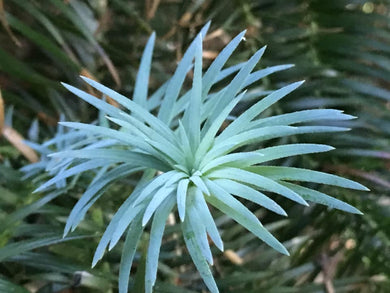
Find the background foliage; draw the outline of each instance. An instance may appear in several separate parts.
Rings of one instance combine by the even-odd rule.
[[[248,29],[246,42],[239,47],[231,62],[237,63],[245,60],[263,45],[269,45],[260,66],[294,63],[296,67],[270,76],[258,85],[258,90],[274,89],[303,78],[307,82],[296,92],[270,110],[269,115],[299,109],[328,107],[340,109],[360,118],[341,124],[353,128],[351,132],[312,138],[336,146],[336,150],[325,154],[282,160],[278,164],[327,171],[360,181],[372,190],[368,194],[329,187],[316,187],[354,205],[366,215],[358,216],[315,206],[306,209],[278,198],[289,215],[288,221],[255,206],[248,205],[291,252],[291,257],[282,256],[267,247],[241,227],[222,216],[217,221],[223,233],[226,250],[223,254],[213,251],[215,258],[214,273],[221,292],[260,292],[385,292],[389,285],[390,261],[389,257],[390,123],[390,58],[389,1],[253,1],[249,0],[221,1],[216,0],[172,1],[167,0],[129,1],[120,0],[106,1],[55,0],[43,1],[0,0],[0,89],[5,105],[0,105],[1,155],[0,176],[0,292],[97,292],[116,292],[121,245],[108,254],[95,269],[90,270],[92,255],[106,224],[131,190],[136,178],[127,178],[110,188],[107,193],[92,209],[78,229],[67,238],[61,239],[64,223],[70,210],[89,182],[87,173],[56,193],[38,194],[31,193],[47,175],[23,179],[19,168],[37,159],[36,154],[22,142],[19,133],[33,142],[42,143],[55,134],[60,113],[64,114],[67,120],[88,122],[97,118],[97,112],[63,89],[57,81],[64,81],[93,92],[82,84],[77,75],[88,75],[128,96],[132,94],[135,76],[144,45],[153,30],[157,35],[150,86],[157,88],[174,69],[190,41],[205,22],[212,18],[211,34],[206,40],[204,58],[206,65],[229,40],[244,28]],[[184,241],[177,235],[178,227],[173,218],[163,243],[156,292],[198,292],[205,289],[184,248]],[[144,263],[148,237],[144,234],[134,265],[133,292],[142,292]],[[291,142],[300,142],[300,137],[292,137]]]

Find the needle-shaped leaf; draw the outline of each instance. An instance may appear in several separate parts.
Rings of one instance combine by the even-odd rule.
[[[135,207],[129,206],[122,216],[119,220],[117,224],[116,228],[112,234],[108,250],[111,250],[118,242],[128,226],[130,225],[133,220],[144,208],[144,206],[140,205]]]
[[[252,213],[243,205],[225,190],[214,183],[210,180],[207,180],[206,183],[212,193],[211,196],[206,198],[207,201],[221,211],[228,215],[270,246],[285,255],[289,255],[288,251],[285,248],[272,234],[265,229],[256,216]]]
[[[151,112],[157,108],[161,103],[161,100],[165,93],[166,89],[168,85],[168,82],[166,82],[156,90],[147,100],[147,105],[146,107],[149,112]]]
[[[263,154],[259,152],[240,152],[242,153],[237,153],[229,154],[219,157],[213,160],[212,160],[204,165],[200,165],[201,173],[205,173],[214,168],[224,166],[222,165],[227,165],[231,167],[238,167],[255,164],[255,163],[263,157]]]
[[[201,252],[204,257],[210,265],[213,265],[213,259],[209,243],[208,244],[208,239],[206,229],[203,223],[203,221],[198,220],[200,216],[199,215],[192,202],[187,208],[188,217],[186,219],[188,222],[189,227],[191,228],[194,234],[194,236],[197,242]]]
[[[189,139],[186,133],[186,131],[180,119],[179,121],[178,134],[179,134],[181,143],[181,148],[183,151],[187,168],[189,168],[194,160],[194,156]]]
[[[246,63],[240,70],[235,77],[229,84],[226,88],[223,89],[223,94],[218,96],[218,103],[211,112],[210,116],[206,122],[204,127],[207,130],[218,116],[219,116],[221,108],[225,108],[233,99],[242,88],[243,90],[245,80],[246,80],[250,73],[258,62],[262,56],[264,52],[266,47],[263,47],[254,54]]]
[[[134,89],[133,100],[138,104],[146,108],[147,101],[147,97],[149,81],[149,77],[151,66],[152,57],[154,44],[155,40],[155,33],[153,32],[148,41],[145,47],[141,60],[140,66],[138,71]]]
[[[111,238],[117,227],[120,220],[123,216],[126,211],[132,204],[135,196],[140,194],[134,192],[131,196],[127,198],[125,202],[123,203],[115,214],[102,236],[94,254],[92,264],[93,268],[97,263],[103,256],[106,248],[111,240]],[[134,227],[136,225],[141,226],[142,213],[139,213],[135,220],[131,223],[131,227]]]
[[[160,187],[162,187],[168,180],[174,176],[175,176],[179,173],[178,172],[173,170],[165,173],[161,174],[153,179],[149,182],[147,184],[142,190],[139,197],[135,200],[134,205],[136,205],[146,199],[153,192]]]
[[[87,131],[94,134],[98,135],[102,137],[109,137],[125,143],[131,146],[140,148],[148,151],[150,147],[141,138],[131,134],[100,126],[81,123],[75,122],[60,122],[61,125],[72,128]]]
[[[282,184],[300,194],[305,200],[310,201],[316,203],[325,205],[329,207],[356,214],[363,214],[362,212],[350,205],[342,201],[330,196],[315,190],[300,186],[295,184],[284,182]]]
[[[220,170],[216,170],[207,175],[210,178],[216,178],[236,180],[247,184],[255,186],[261,189],[279,194],[292,200],[303,205],[308,206],[307,202],[299,195],[286,187],[271,179],[262,175],[252,172],[236,168],[225,168]]]
[[[259,150],[263,156],[258,158],[258,159],[253,161],[253,164],[256,164],[273,160],[287,157],[291,156],[307,154],[323,152],[329,151],[334,149],[334,147],[326,145],[318,144],[307,144],[301,143],[303,144],[289,144],[270,147]]]
[[[297,132],[297,128],[289,126],[268,126],[270,127],[265,127],[251,130],[235,135],[217,143],[217,139],[213,146],[210,150],[202,159],[202,164],[220,156],[224,155],[244,145],[276,138],[294,134]]]
[[[75,140],[76,141],[84,137],[85,137],[86,133],[81,131],[74,131],[66,133],[59,135],[57,135],[51,139],[45,142],[41,145],[43,147],[47,147],[55,144],[59,142],[68,141],[68,142],[71,141]]]
[[[65,88],[77,96],[98,109],[105,112],[105,113],[114,117],[120,118],[120,113],[122,113],[126,114],[126,113],[119,109],[100,99],[96,98],[96,97],[81,90],[65,83],[61,83]],[[85,77],[80,77],[82,78],[86,81],[90,81],[89,82],[98,84],[98,83]]]
[[[214,279],[212,273],[206,260],[202,253],[197,241],[196,240],[195,235],[192,229],[187,220],[182,223],[182,230],[185,242],[189,253],[195,265],[201,276],[211,293],[218,293],[219,291]]]
[[[157,140],[145,139],[146,144],[147,143],[159,152],[165,159],[165,161],[174,163],[184,164],[185,160],[183,156],[183,153],[181,149],[171,144],[165,140]]]
[[[161,244],[167,218],[173,207],[175,202],[174,197],[170,197],[170,198],[164,201],[156,211],[153,219],[150,234],[149,244],[147,253],[145,273],[145,293],[152,293],[152,289],[155,283],[157,275],[158,263],[158,259],[159,257]]]
[[[350,115],[344,114],[342,111],[330,109],[315,109],[313,110],[306,110],[274,116],[266,118],[259,119],[252,122],[250,127],[255,128],[260,126],[281,125],[291,125],[293,124],[307,122],[323,120],[334,120],[332,121],[341,120],[348,120],[356,118]]]
[[[88,150],[80,149],[82,150],[65,151],[53,154],[53,157],[67,158],[71,157],[73,158],[90,159],[97,158],[109,160],[113,162],[123,162],[132,163],[134,167],[138,167],[142,166],[164,171],[170,169],[165,163],[153,156],[146,154],[127,150],[113,149],[98,149]]]
[[[172,111],[181,89],[186,76],[187,70],[191,66],[195,53],[196,42],[197,38],[201,38],[201,32],[196,39],[192,42],[184,54],[183,58],[178,65],[176,70],[168,85],[165,95],[162,101],[158,115],[159,119],[168,125],[170,124],[172,118]]]
[[[196,210],[199,215],[199,221],[202,221],[210,237],[213,241],[216,246],[222,251],[224,250],[223,243],[215,223],[202,193],[198,188],[195,193],[194,203]]]
[[[120,220],[123,216],[126,211],[129,207],[133,206],[134,202],[140,195],[141,190],[146,186],[146,182],[150,180],[154,176],[155,171],[151,170],[146,170],[141,178],[138,183],[133,192],[125,201],[120,207],[113,217],[111,221],[107,227],[99,243],[94,255],[92,263],[93,268],[99,260],[103,257],[105,250],[107,246],[111,240],[112,236],[116,229]],[[137,216],[136,221],[137,221],[136,225],[141,225],[142,213]],[[134,225],[134,220],[131,224]]]
[[[207,195],[210,195],[210,193],[207,187],[204,183],[200,176],[194,175],[189,178],[201,191]]]
[[[45,189],[53,184],[77,174],[93,169],[101,167],[107,165],[107,161],[105,160],[93,160],[85,162],[84,162],[77,165],[64,171],[64,172],[58,174],[54,177],[43,184],[38,188],[33,192],[39,192]]]
[[[66,225],[64,231],[65,236],[73,227],[73,229],[77,226],[79,221],[76,220],[82,212],[83,207],[87,205],[96,194],[100,191],[106,186],[114,181],[124,177],[141,170],[143,168],[133,168],[126,164],[122,165],[114,168],[106,173],[104,177],[100,180],[92,183],[73,208],[67,220]],[[133,196],[132,200],[135,198]]]
[[[123,248],[119,270],[119,293],[128,293],[128,287],[129,279],[131,268],[138,244],[141,235],[143,231],[143,227],[144,226],[140,225],[141,221],[141,216],[139,215],[132,223],[129,228]]]
[[[199,163],[201,158],[204,156],[214,142],[214,138],[218,131],[229,114],[232,110],[242,98],[245,93],[242,93],[225,107],[216,118],[207,130],[207,132],[205,128],[202,129],[202,139],[198,149],[197,149],[195,157],[196,163]]]
[[[288,180],[297,181],[312,182],[331,185],[347,188],[359,190],[363,190],[368,191],[368,189],[360,183],[334,175],[322,172],[305,169],[289,167],[273,166],[254,166],[252,167],[247,167],[246,170],[257,174],[261,174],[261,176],[265,176],[274,180]]]
[[[200,140],[201,109],[202,97],[202,35],[198,35],[194,42],[195,42],[195,62],[193,84],[191,94],[190,102],[183,116],[183,125],[187,133],[193,150],[196,150],[199,144]]]
[[[202,96],[207,95],[210,89],[216,80],[218,80],[218,75],[221,75],[221,70],[224,65],[233,52],[237,47],[243,38],[246,32],[246,29],[239,34],[220,52],[216,58],[212,63],[206,72],[203,79],[203,83]]]
[[[187,192],[189,181],[189,179],[183,179],[179,181],[177,189],[177,204],[179,216],[181,221],[183,222],[185,218],[186,204]]]
[[[85,77],[81,78],[90,85],[118,102],[129,110],[133,112],[137,115],[137,117],[147,123],[154,129],[169,139],[173,142],[176,140],[170,128],[141,106],[124,96],[97,82]],[[120,115],[123,117],[118,117],[118,113],[112,114],[106,111],[107,114],[114,116],[117,118],[124,118],[127,114],[121,110]],[[86,93],[82,92],[81,94],[78,90],[77,94],[75,91],[74,93],[82,98]],[[91,103],[90,98],[87,102]],[[95,97],[91,96],[96,100],[98,100]]]
[[[225,179],[218,179],[214,181],[215,183],[227,190],[229,190],[229,193],[233,194],[242,198],[249,200],[270,210],[280,215],[287,216],[287,213],[273,200],[268,197],[262,193],[254,189],[247,185],[237,182],[233,180]]]
[[[273,73],[284,70],[288,69],[295,66],[292,64],[286,64],[284,65],[280,65],[264,68],[266,69],[259,70],[250,74],[248,78],[247,78],[245,82],[244,87],[246,87],[267,76]]]
[[[153,196],[144,213],[144,215],[142,221],[142,225],[145,226],[148,222],[156,210],[165,199],[171,196],[172,198],[172,193],[175,189],[176,188],[171,186],[167,187],[163,186],[165,187],[160,188]]]
[[[228,138],[222,142],[216,143],[210,151],[202,158],[204,163],[207,161],[228,153],[244,145],[253,143],[257,141],[263,141],[275,138],[299,134],[312,133],[335,132],[339,132],[351,130],[349,128],[330,126],[301,126],[297,127],[289,126],[269,126],[265,127],[261,127],[256,129],[249,130],[229,138]]]
[[[243,62],[239,63],[224,69],[220,72],[215,81],[215,83],[221,81],[227,77],[238,71],[244,66],[245,66],[246,62]]]
[[[127,121],[121,119],[110,117],[111,116],[106,116],[106,117],[108,120],[113,122],[122,127],[121,130],[121,131],[125,132],[130,133],[135,136],[137,136],[141,138],[147,138],[150,136],[138,128],[132,123],[130,123]],[[136,121],[137,121],[137,119],[133,119]]]
[[[237,134],[238,133],[247,129],[250,121],[251,121],[263,111],[287,95],[300,86],[304,82],[297,82],[292,84],[291,84],[273,92],[269,95],[258,102],[247,110],[231,123],[218,137],[217,141],[220,141]]]

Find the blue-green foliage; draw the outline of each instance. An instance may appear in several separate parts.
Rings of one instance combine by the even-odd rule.
[[[202,75],[202,41],[209,27],[208,23],[190,45],[172,78],[148,98],[148,85],[155,34],[151,36],[145,48],[135,86],[133,100],[83,76],[84,81],[107,97],[111,98],[121,104],[120,109],[70,85],[64,84],[67,89],[106,114],[114,126],[64,122],[59,123],[75,130],[57,136],[53,142],[66,142],[63,138],[70,135],[76,140],[69,148],[50,155],[58,164],[53,166],[53,170],[60,170],[52,179],[41,186],[38,191],[45,190],[69,177],[91,169],[99,170],[95,178],[73,209],[67,221],[64,235],[75,229],[93,203],[103,194],[106,187],[119,179],[140,171],[144,173],[138,184],[113,217],[98,245],[93,261],[93,266],[102,258],[106,248],[112,249],[123,235],[127,233],[120,266],[119,285],[120,292],[127,292],[130,270],[139,239],[146,225],[151,221],[150,240],[146,261],[145,290],[151,292],[156,280],[159,253],[167,216],[177,208],[185,243],[197,269],[211,292],[219,292],[209,267],[213,262],[208,236],[222,252],[223,244],[208,205],[213,206],[229,216],[276,250],[288,256],[287,250],[236,197],[245,198],[283,216],[287,215],[281,206],[263,192],[276,193],[303,205],[313,202],[323,204],[348,212],[360,214],[354,207],[327,195],[289,181],[313,182],[360,190],[367,190],[364,186],[350,180],[320,172],[295,168],[264,165],[263,163],[292,156],[329,151],[333,147],[317,144],[289,144],[273,146],[245,152],[246,145],[254,147],[267,140],[300,134],[345,131],[345,128],[324,125],[324,120],[346,120],[355,118],[333,109],[309,110],[263,118],[258,117],[261,113],[300,86],[302,82],[293,83],[273,92],[262,98],[263,93],[247,94],[246,89],[261,78],[277,71],[287,69],[290,65],[276,66],[252,72],[264,52],[265,48],[260,49],[246,62],[224,69],[225,63],[243,38],[245,32],[241,33],[228,44],[206,71]],[[249,97],[255,103],[231,122],[226,128],[222,127],[237,104]],[[192,88],[183,94],[183,84],[188,72],[193,69]],[[212,86],[229,77],[231,81],[222,89],[211,92]],[[78,133],[86,133],[94,139],[78,141]],[[310,126],[301,124],[310,121]]]
[[[25,143],[40,154],[40,161],[20,168],[24,175],[24,179],[35,177],[35,181],[41,182],[47,177],[37,176],[45,170],[49,175],[55,177],[41,185],[40,189],[46,189],[50,186],[55,185],[55,189],[61,189],[69,186],[67,185],[66,178],[77,175],[89,170],[96,170],[101,167],[100,172],[103,172],[104,166],[107,165],[106,160],[94,161],[87,161],[82,164],[78,164],[73,167],[70,166],[74,163],[72,158],[51,158],[49,155],[53,153],[68,150],[84,148],[86,150],[91,150],[96,148],[107,147],[116,143],[116,140],[101,140],[98,135],[91,134],[86,131],[75,129],[66,129],[63,125],[59,124],[55,136],[41,145],[31,141],[25,141]],[[107,121],[102,112],[99,112],[99,126],[108,126]],[[60,121],[64,121],[64,116],[61,114]],[[73,180],[72,186],[77,178]]]

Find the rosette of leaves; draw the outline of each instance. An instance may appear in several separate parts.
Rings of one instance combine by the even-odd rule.
[[[109,184],[129,175],[142,171],[143,175],[132,193],[116,212],[103,235],[93,258],[93,267],[102,257],[106,248],[112,249],[126,231],[119,276],[119,292],[127,292],[130,271],[140,237],[151,220],[149,245],[146,258],[145,291],[151,292],[156,280],[159,253],[167,217],[177,209],[184,240],[195,265],[208,288],[212,292],[219,292],[208,264],[214,264],[208,237],[222,251],[223,243],[211,212],[211,206],[226,214],[277,251],[287,255],[287,250],[237,198],[244,198],[280,215],[287,216],[283,208],[274,201],[269,193],[278,194],[307,207],[309,201],[352,213],[361,214],[357,209],[328,195],[289,181],[310,182],[360,190],[368,190],[359,183],[330,174],[299,168],[265,165],[269,161],[292,156],[329,151],[332,147],[320,144],[281,144],[260,149],[261,143],[273,139],[302,134],[346,131],[346,128],[323,125],[326,120],[346,120],[355,118],[333,109],[318,109],[301,111],[269,117],[259,117],[263,112],[302,84],[297,82],[274,91],[260,99],[265,93],[250,94],[250,98],[256,102],[232,121],[230,116],[237,103],[249,97],[246,88],[261,78],[271,73],[291,66],[277,66],[252,72],[266,48],[260,49],[246,62],[224,69],[225,63],[243,38],[245,31],[240,34],[229,43],[203,74],[202,69],[202,37],[207,33],[208,23],[187,49],[173,76],[148,99],[148,84],[155,34],[151,36],[145,48],[135,86],[133,99],[128,98],[93,80],[83,77],[84,81],[104,95],[118,102],[122,108],[117,108],[72,86],[64,84],[67,89],[104,113],[112,123],[111,128],[75,122],[61,122],[62,125],[95,134],[103,140],[116,140],[114,144],[91,149],[86,147],[52,154],[56,158],[73,158],[73,163],[66,172],[72,174],[99,167],[105,167],[105,175],[94,180],[75,206],[67,221],[64,234],[74,230],[92,204],[100,197]],[[182,90],[186,75],[193,68],[192,88],[182,95]],[[219,90],[212,91],[212,86],[233,74],[232,80]],[[38,189],[42,190],[59,180],[64,179],[68,175],[60,174]],[[225,128],[221,126],[231,120]]]

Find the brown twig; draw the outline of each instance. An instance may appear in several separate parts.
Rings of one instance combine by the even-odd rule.
[[[32,163],[39,161],[39,158],[35,151],[23,142],[24,140],[23,136],[19,134],[16,130],[9,126],[5,125],[4,124],[2,131],[2,135],[17,149],[22,153],[24,157]]]
[[[145,9],[146,19],[149,20],[153,18],[154,18],[156,12],[160,3],[160,0],[147,0],[145,5]]]

